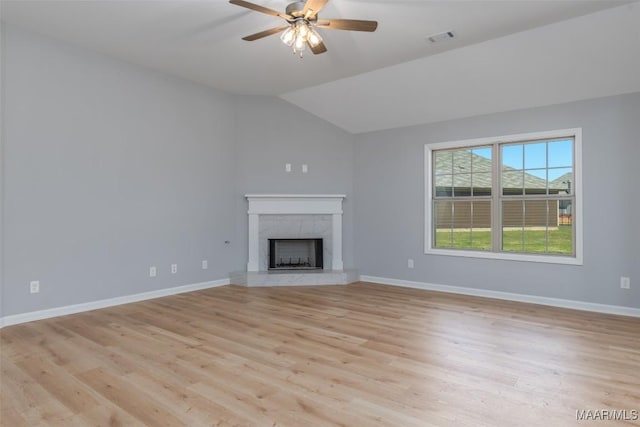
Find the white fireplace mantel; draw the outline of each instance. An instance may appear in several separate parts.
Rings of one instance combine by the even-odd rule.
[[[285,215],[289,214],[332,215],[332,270],[343,271],[342,248],[342,201],[347,196],[338,194],[246,194],[249,204],[248,214],[249,218],[248,231],[248,257],[247,272],[259,272],[259,215]]]

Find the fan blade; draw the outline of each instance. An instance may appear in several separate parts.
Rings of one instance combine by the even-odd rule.
[[[252,41],[272,35],[282,31],[290,27],[288,26],[281,26],[283,27],[279,27],[273,28],[253,34],[242,38],[244,40],[248,41]]]
[[[281,13],[275,10],[261,6],[256,4],[241,0],[229,0],[229,3],[263,13],[274,16],[280,17],[288,21],[293,19],[293,17],[289,15]]]
[[[327,51],[327,49],[323,42],[320,42],[319,44],[314,47],[312,47],[308,42],[308,45],[313,54],[319,54],[323,53]]]
[[[329,0],[307,0],[303,9],[304,17],[306,19],[310,19],[316,16],[324,7]]]
[[[358,31],[372,32],[376,30],[378,25],[377,21],[356,20],[344,19],[323,19],[317,21],[317,27],[331,29]]]

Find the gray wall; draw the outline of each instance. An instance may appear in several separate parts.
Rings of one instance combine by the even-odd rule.
[[[239,262],[234,265],[236,270],[246,269],[247,251],[247,212],[248,204],[243,196],[248,193],[302,193],[347,194],[343,204],[343,260],[346,268],[354,268],[354,239],[353,167],[354,161],[353,136],[322,120],[276,97],[242,96],[237,98],[237,128],[236,199],[238,203],[238,236],[241,236]],[[292,173],[285,172],[285,163],[292,163]],[[308,174],[301,173],[302,164],[308,164]]]
[[[358,135],[355,146],[355,164],[356,262],[361,274],[437,284],[459,286],[625,306],[640,307],[640,227],[639,223],[640,143],[640,94],[635,94],[491,115]],[[583,127],[584,247],[584,266],[577,266],[424,255],[424,144],[436,142],[568,128]],[[621,290],[618,283],[621,275],[632,276],[632,290]],[[415,269],[407,269],[407,258],[415,259]]]
[[[5,101],[4,90],[4,75],[5,53],[5,36],[4,23],[0,19],[0,320],[3,316],[4,296],[4,174],[5,176],[4,167],[5,160],[4,145],[5,138],[4,129],[4,105]]]
[[[234,220],[233,185],[234,104],[231,96],[67,45],[9,28],[6,34],[5,65],[5,216],[4,316],[228,277],[229,264],[233,263],[233,251],[224,245],[224,240],[232,240]],[[40,280],[41,293],[29,295],[29,280]],[[151,279],[148,275],[151,264],[158,267],[158,277]],[[178,275],[170,274],[170,263],[178,263]],[[209,270],[201,270],[201,259],[209,259]]]
[[[9,27],[3,51],[4,96],[3,130],[6,134],[3,171],[5,224],[2,315],[9,315],[225,278],[234,270],[247,268],[247,206],[243,195],[248,192],[293,193],[347,193],[344,225],[345,239],[344,258],[347,266],[353,266],[353,215],[352,194],[353,136],[275,97],[237,97],[109,58],[89,51]],[[29,281],[40,280],[40,294],[29,294]],[[158,277],[148,278],[150,265],[158,266]],[[284,174],[284,162],[293,163],[295,172]],[[170,264],[178,263],[178,275],[170,274]],[[300,173],[301,163],[309,164],[309,174]],[[202,259],[209,260],[209,270],[201,270]]]
[[[3,254],[1,315],[9,315],[224,278],[232,271],[246,268],[246,193],[345,193],[344,258],[346,268],[358,267],[366,275],[640,307],[640,228],[637,223],[640,144],[640,94],[630,95],[353,136],[279,99],[271,97],[233,96],[12,28],[4,28],[2,44],[2,153]],[[583,126],[584,146],[585,263],[583,267],[423,255],[423,146],[429,142],[555,129]],[[623,274],[632,277],[632,290],[619,290],[618,279]],[[41,293],[29,295],[29,280],[41,281]],[[158,278],[148,278],[149,265],[158,266]],[[416,259],[416,269],[406,269],[406,258]],[[170,263],[179,263],[178,275],[169,274]],[[209,259],[209,270],[201,270],[200,260]],[[302,163],[309,164],[309,174],[300,173]],[[293,173],[284,172],[286,162],[293,164]]]

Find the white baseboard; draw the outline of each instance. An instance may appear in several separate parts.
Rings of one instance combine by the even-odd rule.
[[[422,282],[385,278],[365,275],[360,275],[359,280],[365,282],[451,293],[521,302],[588,311],[636,317],[640,317],[640,309],[631,307],[609,305],[562,299],[504,292],[455,286],[433,284]],[[103,308],[199,290],[222,286],[231,284],[229,278],[152,291],[131,295],[101,300],[37,311],[6,316],[0,319],[0,328],[7,326]]]
[[[602,304],[571,300],[512,293],[455,286],[433,284],[422,282],[402,280],[378,277],[373,276],[361,275],[360,281],[396,286],[451,293],[474,296],[529,303],[594,312],[636,317],[640,317],[640,308]]]
[[[48,309],[6,316],[0,319],[0,327],[13,325],[38,320],[83,312],[103,308],[167,296],[188,292],[222,286],[230,284],[230,280],[227,278],[217,280],[163,289],[119,297],[112,298]]]

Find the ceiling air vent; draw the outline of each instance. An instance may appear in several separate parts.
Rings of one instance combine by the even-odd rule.
[[[441,42],[452,39],[455,37],[454,33],[451,31],[447,31],[445,32],[444,32],[432,35],[427,38],[430,42],[435,43]]]

